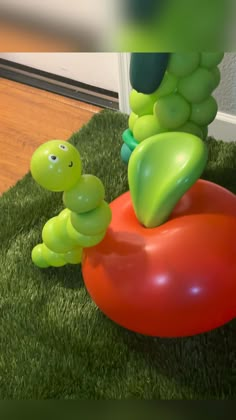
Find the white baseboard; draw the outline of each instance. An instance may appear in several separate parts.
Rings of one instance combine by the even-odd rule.
[[[227,141],[225,142],[236,141],[236,115],[233,115],[221,112],[218,112],[217,116],[213,123],[209,126],[209,135],[217,139]]]

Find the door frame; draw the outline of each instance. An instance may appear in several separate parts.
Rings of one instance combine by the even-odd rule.
[[[131,88],[129,72],[130,66],[130,58],[131,54],[129,53],[117,53],[118,63],[119,86],[119,92],[118,90],[119,100],[119,110],[124,113],[129,114],[130,114],[129,96],[130,94]]]

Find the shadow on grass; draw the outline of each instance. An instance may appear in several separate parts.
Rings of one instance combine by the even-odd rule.
[[[50,267],[44,270],[40,269],[42,273],[41,277],[41,281],[48,283],[52,283],[55,285],[59,285],[67,289],[79,289],[84,288],[84,284],[81,269],[81,264],[75,265],[71,265],[69,264],[65,266],[58,268]]]
[[[204,334],[191,337],[170,339],[154,338],[131,333],[122,329],[120,333],[125,344],[129,347],[130,351],[139,354],[153,370],[175,382],[184,389],[187,388],[187,393],[181,397],[188,399],[191,395],[195,395],[194,399],[216,398],[231,399],[236,396],[236,319],[225,326]]]

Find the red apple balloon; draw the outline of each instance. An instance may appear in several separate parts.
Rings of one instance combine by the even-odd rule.
[[[195,136],[183,133],[165,133],[146,140],[135,149],[130,158],[128,172],[130,191],[119,197],[111,203],[112,221],[104,240],[95,247],[84,250],[82,271],[87,290],[98,307],[113,321],[130,330],[146,335],[164,337],[190,336],[208,331],[223,325],[233,319],[236,315],[236,196],[218,185],[199,179],[207,160],[206,148],[203,142]]]

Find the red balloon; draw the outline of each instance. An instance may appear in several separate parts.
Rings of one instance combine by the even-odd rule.
[[[236,216],[236,197],[233,193],[214,183],[208,181],[202,180],[198,180],[181,199],[176,206],[170,218],[175,218],[180,216],[192,214],[207,213],[219,213]]]
[[[113,218],[105,239],[95,247],[85,249],[82,269],[86,288],[98,307],[111,319],[125,328],[146,335],[165,337],[189,336],[208,331],[224,324],[236,316],[236,306],[235,302],[236,288],[236,196],[216,184],[200,180],[182,198],[174,210],[169,221],[155,229],[148,229],[140,225],[134,213],[129,193],[124,194],[111,203]]]

